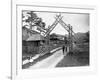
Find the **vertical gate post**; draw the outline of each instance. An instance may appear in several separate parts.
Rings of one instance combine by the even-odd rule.
[[[68,24],[69,29],[68,36],[68,41],[69,51],[69,53],[71,49],[70,48],[70,24]]]
[[[72,32],[72,27],[69,23],[68,28],[69,26],[69,38],[68,36],[69,40],[68,38],[69,42],[69,52],[72,52],[73,50],[73,45]]]
[[[70,33],[71,41],[70,45],[71,43],[71,53],[73,50],[73,39],[72,30],[72,26],[70,26],[70,31],[71,35]]]
[[[49,36],[51,35],[48,34],[45,41],[46,41],[47,50],[49,50],[46,52],[50,53],[50,44],[49,46],[50,42],[49,38],[50,40]]]
[[[50,53],[50,34],[48,34],[48,53]]]

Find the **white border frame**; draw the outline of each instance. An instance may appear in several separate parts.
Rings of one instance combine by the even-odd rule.
[[[13,80],[16,79],[23,79],[23,77],[25,78],[29,78],[48,77],[61,76],[72,75],[70,76],[75,75],[81,75],[85,74],[83,75],[91,74],[95,73],[97,70],[97,61],[96,63],[97,59],[96,46],[95,38],[96,40],[95,26],[96,28],[96,8],[94,7],[88,6],[82,7],[84,6],[66,5],[68,6],[59,4],[58,5],[52,4],[45,4],[37,5],[34,3],[17,2],[13,2],[12,5],[12,52],[11,56],[12,54],[12,58],[11,62],[12,60],[11,75]],[[22,44],[21,41],[22,40],[21,33],[22,29],[21,31],[21,12],[23,9],[28,10],[33,10],[34,7],[34,10],[43,11],[50,11],[67,12],[82,13],[86,13],[90,14],[90,41],[91,39],[90,44],[90,55],[91,53],[90,58],[90,66],[88,67],[73,67],[63,68],[49,69],[45,69],[29,70],[22,70],[21,67],[22,66],[21,63],[22,62],[21,59],[22,58],[21,55],[22,54],[21,51],[22,50],[21,45]],[[36,76],[33,76],[34,75]]]

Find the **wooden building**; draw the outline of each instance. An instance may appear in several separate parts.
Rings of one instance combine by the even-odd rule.
[[[42,44],[40,43],[44,41],[44,37],[40,35],[40,33],[33,30],[31,30],[25,27],[23,27],[22,30],[22,50],[24,55],[24,53],[29,54],[38,54],[39,52],[39,46]]]

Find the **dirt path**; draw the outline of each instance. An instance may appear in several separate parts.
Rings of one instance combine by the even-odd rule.
[[[29,69],[42,68],[53,68],[62,60],[64,56],[63,55],[62,50],[60,50],[56,52],[51,56],[39,62],[38,62],[34,65],[29,68]]]

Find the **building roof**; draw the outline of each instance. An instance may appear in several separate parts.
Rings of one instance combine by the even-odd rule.
[[[44,37],[40,35],[40,33],[34,30],[31,30],[25,27],[22,27],[22,40],[29,41],[35,41],[40,40],[44,40]]]
[[[30,33],[35,34],[40,34],[40,33],[34,30],[31,30],[25,27],[22,27],[22,30],[25,31],[25,30]]]
[[[35,34],[31,36],[25,41],[35,41],[44,40],[43,36],[42,36],[39,34]]]

